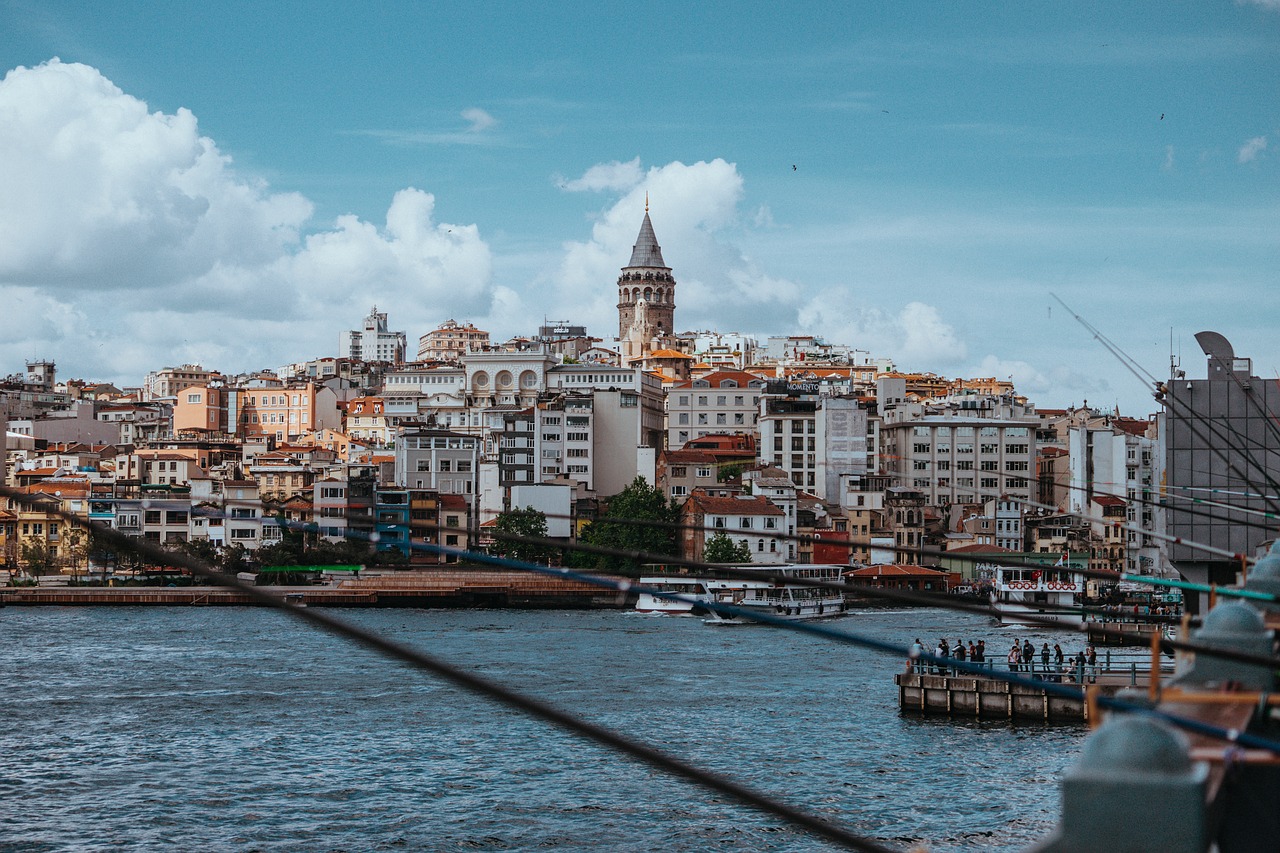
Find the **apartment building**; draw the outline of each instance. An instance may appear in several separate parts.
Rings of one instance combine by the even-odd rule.
[[[930,505],[943,506],[955,504],[980,505],[990,498],[1008,497],[1025,501],[1032,500],[1039,490],[1033,480],[1036,456],[1036,430],[1039,423],[1033,411],[1006,398],[966,397],[926,403],[907,401],[881,403],[880,440],[884,472],[894,477],[896,484],[922,491]]]
[[[404,362],[407,346],[406,334],[402,331],[390,331],[388,325],[388,315],[384,312],[380,313],[374,305],[369,315],[365,317],[361,329],[340,332],[339,349],[339,356],[366,362],[383,362],[399,364]]]
[[[706,541],[718,534],[724,534],[736,545],[746,544],[753,563],[768,564],[783,564],[787,562],[785,544],[778,536],[785,526],[785,518],[782,510],[763,496],[729,493],[725,490],[715,494],[698,488],[686,500],[682,507],[682,552],[685,559],[702,560]]]
[[[715,433],[756,433],[760,413],[760,397],[765,393],[767,381],[753,374],[740,371],[716,371],[701,377],[674,383],[665,392],[666,426],[666,448],[682,448],[688,441]]]
[[[460,324],[453,319],[449,319],[436,329],[420,337],[417,355],[418,361],[460,361],[469,351],[487,348],[490,344],[490,333],[477,328],[469,323]]]

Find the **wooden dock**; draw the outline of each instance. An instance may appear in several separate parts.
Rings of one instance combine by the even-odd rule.
[[[332,586],[270,586],[257,589],[302,605],[326,607],[423,607],[446,608],[488,607],[539,608],[620,608],[634,605],[634,596],[628,597],[592,584],[517,571],[447,569],[404,572],[345,579]],[[41,586],[0,588],[0,603],[16,606],[76,606],[97,605],[136,606],[260,606],[258,602],[235,588],[215,586],[156,587],[134,586]]]

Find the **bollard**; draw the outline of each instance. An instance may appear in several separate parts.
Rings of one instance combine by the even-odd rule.
[[[1136,663],[1131,662],[1130,667],[1130,687],[1135,687],[1137,682],[1136,673]]]
[[[1280,540],[1277,540],[1268,553],[1256,562],[1249,574],[1244,586],[1246,590],[1280,596]],[[1271,612],[1280,611],[1280,602],[1260,602],[1255,605]]]
[[[1262,616],[1254,607],[1242,602],[1227,602],[1217,605],[1205,618],[1201,628],[1193,633],[1193,639],[1199,643],[1269,657],[1272,647],[1272,632],[1266,630]],[[1197,655],[1192,667],[1175,681],[1180,685],[1203,685],[1233,682],[1250,689],[1270,690],[1275,677],[1267,666],[1237,662],[1205,655]]]
[[[1062,818],[1052,837],[1031,849],[1027,853],[1082,853],[1105,850],[1109,853],[1199,853],[1207,848],[1208,834],[1205,795],[1209,770],[1206,765],[1189,761],[1187,738],[1162,722],[1139,717],[1119,717],[1110,719],[1087,738],[1080,758],[1066,773],[1062,787]]]

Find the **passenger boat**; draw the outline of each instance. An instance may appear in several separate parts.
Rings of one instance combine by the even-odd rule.
[[[635,607],[637,613],[652,615],[687,615],[704,616],[710,611],[702,604],[712,598],[705,579],[686,575],[662,575],[639,578],[639,586],[668,595],[658,596],[647,590],[639,593]],[[679,600],[666,596],[680,596]]]
[[[1077,623],[1085,621],[1078,599],[1084,592],[1085,574],[1060,560],[1059,564],[1037,568],[997,566],[995,581],[990,594],[991,606],[1000,609],[1000,624],[1032,624],[1030,617],[1050,618]]]
[[[847,610],[842,590],[788,583],[763,578],[759,580],[745,579],[704,579],[713,602],[767,615],[774,618],[795,621],[830,618],[842,615]],[[845,566],[835,565],[806,564],[802,565],[755,565],[734,567],[744,574],[756,572],[831,583],[842,583]],[[703,623],[711,625],[732,625],[749,624],[755,621],[748,617],[717,613],[713,609]]]

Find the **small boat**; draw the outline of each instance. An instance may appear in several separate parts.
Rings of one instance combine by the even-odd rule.
[[[305,607],[307,606],[304,593],[288,593],[283,596],[284,604],[298,607]]]
[[[1028,617],[1054,618],[1066,622],[1081,623],[1085,618],[1076,598],[1084,592],[1085,574],[1060,561],[1056,565],[1037,568],[998,566],[990,597],[991,605],[1001,611],[1000,624],[1034,624]]]

